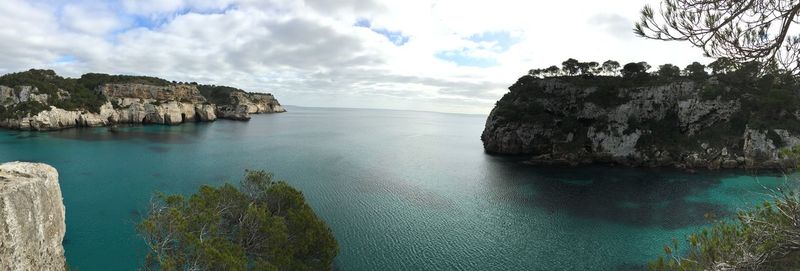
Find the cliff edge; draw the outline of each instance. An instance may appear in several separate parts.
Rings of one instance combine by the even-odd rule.
[[[53,167],[43,164],[33,163],[13,162],[0,165],[0,270],[65,270],[64,252],[62,243],[65,233],[65,210],[58,181],[58,173]]]
[[[25,72],[8,74],[0,77],[0,127],[21,130],[56,130],[75,127],[94,127],[118,124],[158,124],[175,125],[187,122],[200,122],[213,121],[219,118],[238,120],[249,120],[251,114],[286,112],[273,95],[265,93],[251,93],[231,87],[202,85],[195,83],[171,82],[155,77],[94,74],[86,74],[76,79],[60,77],[52,70],[30,70]]]
[[[617,77],[569,77],[539,78],[524,75],[495,106],[488,118],[481,138],[486,152],[494,154],[521,155],[529,157],[528,163],[544,165],[570,165],[608,163],[630,166],[693,168],[774,168],[795,167],[796,161],[784,155],[784,151],[800,144],[800,97],[794,88],[779,84],[774,80],[761,79],[748,81],[734,76],[696,80],[681,79],[636,81]]]

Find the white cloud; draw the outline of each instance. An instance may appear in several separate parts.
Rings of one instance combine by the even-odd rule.
[[[101,4],[89,6],[90,5],[83,5],[67,4],[62,9],[61,24],[71,30],[94,35],[104,35],[123,26],[122,22],[110,8]]]
[[[585,60],[647,61],[654,65],[670,62],[682,66],[701,58],[700,51],[680,43],[667,43],[636,38],[630,29],[644,3],[637,1],[598,1],[582,0],[549,2],[504,0],[493,1],[437,0],[380,1],[374,0],[327,1],[323,0],[118,0],[99,5],[95,2],[62,0],[36,1],[0,0],[0,29],[0,39],[13,42],[0,43],[0,73],[32,68],[52,68],[65,75],[76,76],[86,72],[97,72],[154,75],[173,80],[227,84],[253,91],[271,91],[285,104],[318,106],[371,107],[458,112],[487,113],[510,85],[530,68],[557,65],[569,57]],[[476,59],[488,60],[495,65],[463,66]],[[370,28],[356,26],[358,20],[369,21]],[[396,34],[408,39],[406,43],[397,43]],[[509,41],[493,40],[490,33]]]

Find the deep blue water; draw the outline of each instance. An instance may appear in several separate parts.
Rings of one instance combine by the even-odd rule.
[[[725,217],[764,198],[764,190],[784,183],[783,177],[755,176],[742,172],[683,173],[677,171],[590,167],[577,169],[528,167],[508,158],[485,155],[479,138],[486,116],[401,111],[288,107],[288,113],[256,116],[249,122],[222,121],[174,126],[135,126],[111,134],[106,128],[69,130],[43,133],[0,130],[0,162],[17,160],[45,162],[58,168],[67,215],[66,255],[71,266],[84,270],[134,270],[143,255],[143,245],[133,229],[153,192],[192,193],[202,184],[238,183],[245,169],[266,169],[302,190],[312,207],[332,228],[341,248],[336,264],[337,270],[588,270],[640,269],[643,263],[661,253],[663,245],[708,223],[704,216]]]

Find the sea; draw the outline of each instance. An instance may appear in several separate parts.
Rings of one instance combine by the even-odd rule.
[[[190,123],[174,126],[151,125],[127,126],[116,129],[86,128],[49,132],[0,131],[0,162],[31,161],[48,163],[58,169],[66,212],[66,234],[64,244],[67,260],[72,270],[137,270],[147,249],[135,230],[155,192],[192,194],[202,185],[238,184],[247,169],[264,169],[301,190],[315,212],[329,224],[341,248],[333,269],[337,270],[639,270],[663,253],[663,247],[719,220],[732,219],[736,212],[768,199],[771,190],[793,185],[793,178],[771,172],[733,171],[688,171],[604,166],[577,167],[539,167],[522,164],[522,158],[485,154],[480,137],[487,116],[410,111],[303,107],[287,106],[287,113],[256,115],[248,122],[221,120],[208,123]]]

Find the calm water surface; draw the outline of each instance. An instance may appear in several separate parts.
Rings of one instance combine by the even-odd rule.
[[[124,128],[113,134],[102,128],[40,133],[0,130],[0,162],[17,160],[46,162],[58,168],[67,214],[66,255],[71,266],[84,270],[134,270],[143,255],[143,244],[133,230],[154,190],[191,194],[202,184],[238,182],[245,169],[266,169],[302,190],[312,206],[331,226],[342,250],[336,261],[337,270],[635,270],[660,253],[663,244],[707,224],[705,214],[723,217],[765,198],[761,193],[784,182],[783,178],[764,176],[756,178],[742,172],[689,174],[666,170],[644,170],[594,167],[575,169],[550,169],[525,166],[513,160],[484,154],[479,138],[486,116],[401,111],[288,107],[289,113],[256,116],[249,122],[222,121],[174,126],[143,126]]]

